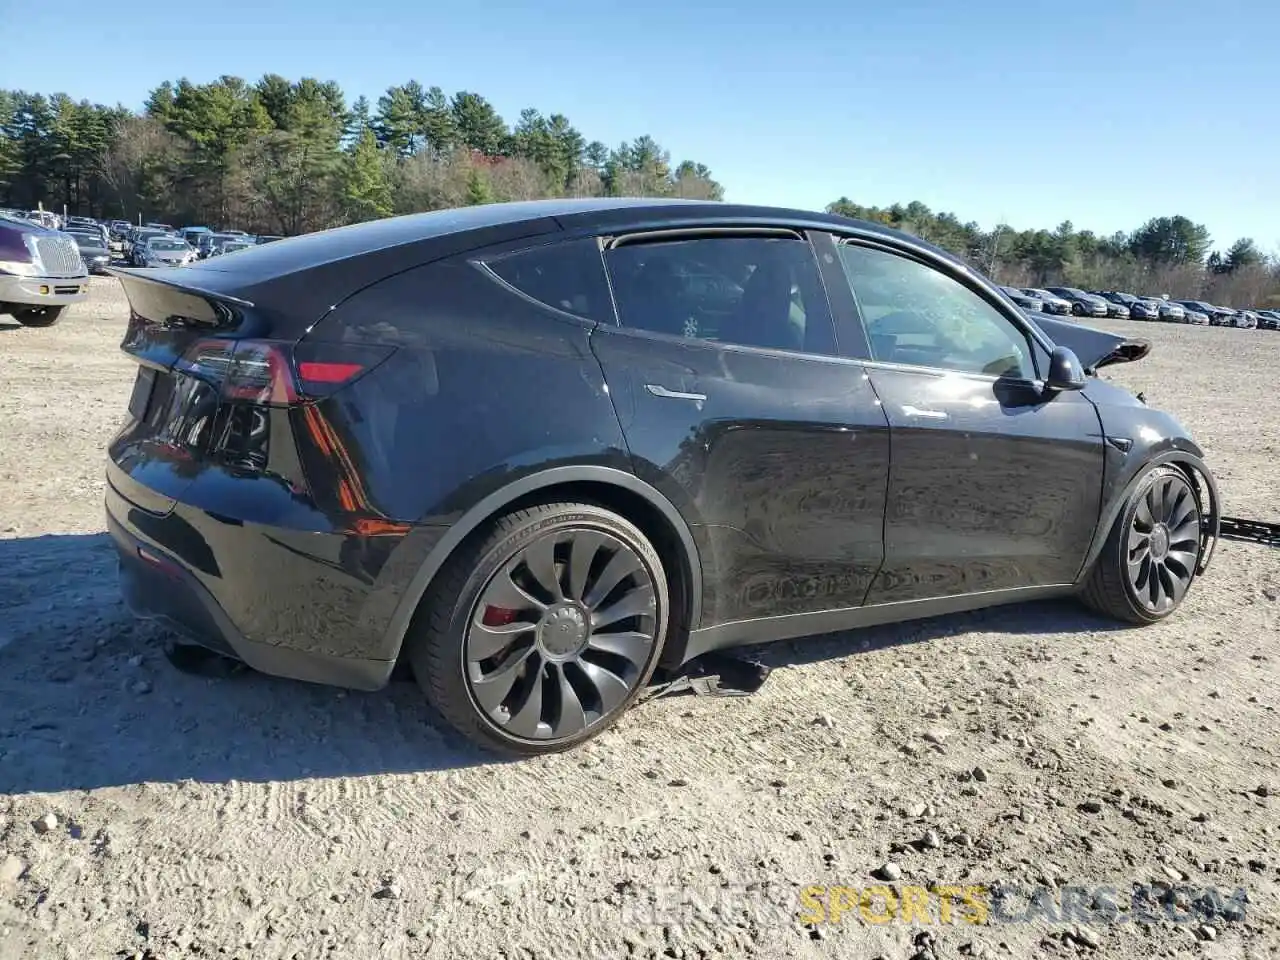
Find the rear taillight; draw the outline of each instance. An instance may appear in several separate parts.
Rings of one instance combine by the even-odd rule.
[[[358,344],[335,344],[305,339],[293,346],[292,357],[300,393],[306,398],[317,399],[328,396],[366,374],[387,359],[395,351],[393,347]]]
[[[265,340],[200,339],[186,349],[174,366],[178,371],[217,386],[222,399],[262,405],[285,406],[327,396],[362,376],[389,356],[394,348],[359,345],[312,343],[296,344]]]

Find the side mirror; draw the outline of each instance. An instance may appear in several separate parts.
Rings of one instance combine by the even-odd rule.
[[[1075,353],[1067,347],[1057,346],[1052,351],[1046,383],[1048,389],[1055,392],[1081,390],[1086,386],[1087,380],[1083,367]]]

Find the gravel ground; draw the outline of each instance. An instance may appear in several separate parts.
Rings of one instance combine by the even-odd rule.
[[[1169,623],[1122,630],[1066,602],[1015,607],[765,648],[775,673],[757,696],[733,700],[674,696],[644,703],[583,751],[535,762],[496,763],[432,729],[412,683],[362,695],[243,673],[216,680],[176,672],[163,655],[155,628],[133,624],[119,605],[101,514],[102,450],[125,410],[134,367],[118,353],[126,309],[116,282],[106,279],[54,329],[29,331],[1,322],[0,559],[7,589],[0,596],[0,957],[679,957],[707,956],[945,958],[962,956],[1273,957],[1280,953],[1280,549],[1224,542],[1212,569]],[[1231,514],[1280,521],[1280,418],[1258,413],[1280,367],[1280,333],[1128,324],[1156,341],[1153,356],[1114,375],[1181,417],[1207,448]],[[878,877],[906,885],[1019,883],[1025,890],[1115,887],[1124,906],[1134,885],[1148,886],[1180,922],[1139,906],[1121,923],[1079,923],[1089,915],[1041,899],[974,925],[958,904],[945,923],[936,891],[928,906],[933,923],[871,922],[855,908],[836,923],[804,923],[814,904],[796,899],[805,886],[864,888]],[[1222,910],[1187,903],[1206,886],[1224,890]],[[1243,918],[1228,896],[1246,891]],[[819,901],[853,903],[848,890]]]

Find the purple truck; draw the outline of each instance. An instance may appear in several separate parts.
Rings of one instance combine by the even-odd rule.
[[[0,314],[11,314],[22,326],[47,327],[57,322],[67,305],[85,300],[89,289],[88,271],[74,240],[65,234],[8,214],[0,214]]]

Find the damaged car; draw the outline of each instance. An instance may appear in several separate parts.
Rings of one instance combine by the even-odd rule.
[[[270,675],[368,690],[383,687],[402,661],[445,721],[486,750],[525,757],[573,748],[607,729],[662,676],[747,645],[1048,598],[1076,597],[1103,616],[1137,626],[1173,617],[1210,562],[1220,523],[1216,482],[1200,447],[1178,421],[1098,374],[1148,355],[1150,342],[1023,311],[992,282],[949,253],[900,231],[835,215],[718,202],[601,198],[489,204],[380,220],[288,239],[180,268],[116,269],[132,309],[121,349],[138,365],[125,424],[107,448],[105,510],[129,607]]]

